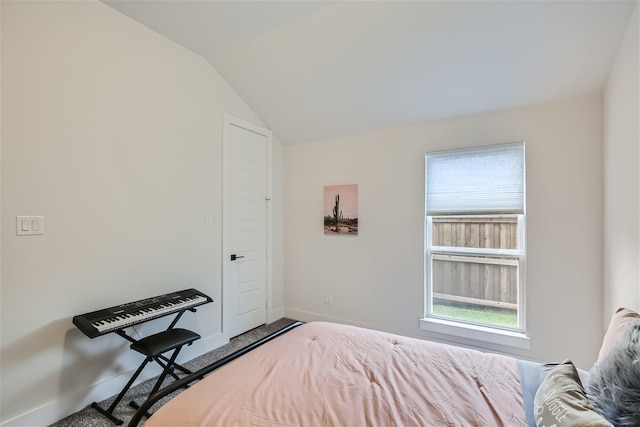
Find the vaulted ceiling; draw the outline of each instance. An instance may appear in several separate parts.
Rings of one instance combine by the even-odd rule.
[[[636,1],[231,1],[103,0],[106,4],[207,59],[285,144],[304,142],[378,130],[403,125],[529,105],[602,90]]]

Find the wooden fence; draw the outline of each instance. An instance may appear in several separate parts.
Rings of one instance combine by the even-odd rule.
[[[454,255],[434,253],[432,266],[434,302],[447,302],[473,304],[511,309],[517,309],[517,293],[518,265],[517,260],[503,258]],[[432,221],[432,232],[433,246],[504,249],[517,249],[517,217],[485,217],[463,218],[434,217]]]

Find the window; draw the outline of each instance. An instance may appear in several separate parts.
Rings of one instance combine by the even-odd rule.
[[[435,152],[426,154],[426,189],[425,316],[424,320],[492,333],[524,335],[524,317],[525,208],[525,173],[524,142],[467,149]]]

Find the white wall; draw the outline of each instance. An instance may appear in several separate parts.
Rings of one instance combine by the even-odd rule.
[[[270,295],[271,299],[270,311],[268,314],[268,321],[270,322],[284,317],[284,231],[285,227],[284,218],[284,162],[283,145],[274,134],[272,146],[272,167],[273,173],[271,201],[272,205],[272,253],[271,260],[272,266],[271,289]]]
[[[304,320],[334,320],[412,336],[425,336],[418,323],[423,314],[424,153],[432,150],[525,140],[527,176],[527,331],[533,342],[530,351],[512,351],[518,355],[539,361],[557,361],[569,357],[583,367],[590,367],[596,356],[601,339],[602,328],[602,105],[600,95],[594,94],[551,104],[431,123],[379,132],[285,147],[285,303],[287,316]],[[323,186],[350,183],[359,184],[359,236],[324,236],[322,213]],[[333,292],[334,304],[324,304],[324,292]]]
[[[107,336],[89,340],[70,323],[73,315],[194,286],[213,297],[215,302],[185,316],[180,324],[198,330],[204,338],[184,353],[193,356],[225,342],[221,332],[221,143],[223,110],[261,125],[261,121],[205,60],[96,1],[32,2],[2,2],[2,165],[1,379],[1,422],[7,425],[41,425],[51,423],[91,402],[116,393],[140,360],[119,336]],[[44,236],[15,237],[16,215],[44,215]],[[283,267],[281,262],[274,267],[274,311],[282,313]],[[274,178],[275,214],[282,215],[282,178],[278,169]],[[166,319],[139,326],[138,333],[145,334],[166,326]],[[274,162],[282,164],[282,147],[274,140]],[[276,217],[274,237],[282,239],[282,220]],[[205,228],[205,215],[214,215],[214,228]],[[282,240],[274,242],[276,256],[282,256]]]
[[[604,169],[605,206],[604,223],[605,236],[604,253],[604,323],[607,324],[612,313],[618,307],[626,307],[640,311],[640,113],[640,37],[639,24],[640,6],[637,4],[629,23],[610,73],[604,94]]]

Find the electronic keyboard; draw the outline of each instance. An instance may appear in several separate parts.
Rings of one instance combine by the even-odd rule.
[[[73,317],[73,324],[91,339],[111,332],[115,332],[153,319],[192,309],[197,306],[213,302],[212,298],[193,288],[166,294],[91,312]]]

